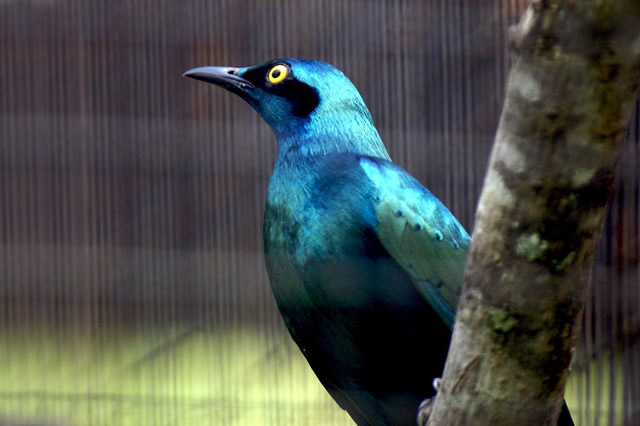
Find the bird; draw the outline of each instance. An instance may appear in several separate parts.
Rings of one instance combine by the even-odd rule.
[[[444,204],[404,169],[393,163],[358,90],[340,70],[322,61],[283,57],[250,67],[203,66],[184,72],[185,76],[217,85],[243,98],[268,124],[277,138],[277,156],[268,186],[263,227],[265,264],[275,300],[289,333],[326,390],[358,425],[415,425],[420,402],[435,395],[431,383],[441,375],[447,355],[470,244],[469,234]],[[559,425],[573,424],[565,404]]]

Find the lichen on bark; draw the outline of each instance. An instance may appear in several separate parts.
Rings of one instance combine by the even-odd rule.
[[[468,265],[449,356],[429,425],[535,424],[554,425],[563,399],[564,388],[575,346],[577,330],[591,274],[592,263],[613,178],[615,164],[636,97],[640,71],[640,3],[632,0],[533,0],[511,34],[516,57],[509,78],[505,102],[479,205]]]

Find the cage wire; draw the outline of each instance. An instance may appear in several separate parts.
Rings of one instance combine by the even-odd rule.
[[[354,0],[188,0],[182,1],[0,0],[0,422],[82,425],[246,425],[344,425],[352,423],[322,388],[286,332],[272,297],[262,257],[262,215],[268,178],[275,158],[275,140],[269,129],[249,107],[229,93],[180,78],[183,71],[199,65],[253,65],[275,57],[302,57],[328,61],[344,71],[361,91],[392,157],[437,195],[470,231],[501,107],[509,64],[507,27],[517,21],[525,1],[431,0],[374,1]],[[640,208],[639,125],[636,115],[628,133],[598,255],[580,343],[566,396],[577,425],[634,425],[640,413],[640,284],[638,246]]]

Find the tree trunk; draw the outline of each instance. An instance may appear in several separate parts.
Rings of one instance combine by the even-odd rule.
[[[561,406],[604,214],[611,191],[616,162],[635,103],[640,72],[640,0],[533,0],[510,35],[516,58],[509,77],[506,98],[479,204],[471,248],[450,351],[429,425],[555,425]]]

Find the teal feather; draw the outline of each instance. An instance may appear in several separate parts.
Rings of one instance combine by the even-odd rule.
[[[241,96],[263,117],[273,130],[278,142],[278,155],[268,189],[264,223],[264,246],[267,268],[275,299],[289,331],[321,382],[336,401],[360,425],[415,425],[418,403],[434,394],[431,381],[441,374],[446,357],[470,241],[469,235],[446,207],[403,169],[392,163],[375,127],[369,111],[356,88],[339,70],[325,63],[298,59],[278,59],[258,66],[242,68],[204,67],[188,71],[185,75],[219,85]],[[559,424],[573,425],[565,404]],[[269,73],[278,66],[278,80],[273,82]]]

